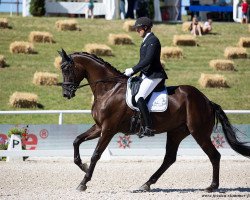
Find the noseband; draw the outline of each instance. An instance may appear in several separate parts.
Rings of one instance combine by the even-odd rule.
[[[75,78],[73,78],[73,82],[67,81],[69,82],[65,82],[65,80],[62,84],[62,88],[66,90],[72,94],[73,93],[78,89],[79,84],[75,83],[76,76],[72,66],[74,66],[74,63],[72,59],[69,61],[65,61],[62,65],[62,67],[61,65],[62,70],[69,65],[69,69],[70,75],[71,75]]]

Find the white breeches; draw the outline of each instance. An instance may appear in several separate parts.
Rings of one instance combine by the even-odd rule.
[[[160,82],[163,79],[161,78],[149,79],[148,77],[144,76],[141,78],[143,79],[140,86],[139,90],[135,97],[135,101],[137,102],[140,97],[143,97],[145,99],[153,90]]]

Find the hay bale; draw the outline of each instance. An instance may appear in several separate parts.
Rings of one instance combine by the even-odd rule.
[[[241,37],[238,44],[240,47],[250,47],[250,37]]]
[[[7,18],[0,18],[0,28],[8,28],[8,22]]]
[[[182,26],[182,31],[187,32],[188,32],[190,31],[190,27],[192,22],[188,21],[187,21],[183,23]]]
[[[229,59],[245,58],[247,58],[247,52],[245,48],[239,47],[227,47],[224,52],[224,56]]]
[[[133,44],[132,39],[129,35],[125,34],[109,34],[108,40],[110,44],[115,45],[128,45]]]
[[[166,64],[167,63],[163,60],[160,60],[162,66],[165,70]]]
[[[111,56],[113,55],[112,50],[110,47],[104,44],[98,44],[92,43],[94,44],[89,44],[85,45],[85,48],[86,52],[97,55],[98,56]]]
[[[54,63],[55,68],[59,69],[60,70],[61,70],[62,58],[63,57],[59,56],[55,58]]]
[[[10,97],[9,101],[10,105],[16,108],[32,108],[37,107],[38,96],[35,94],[31,93],[19,92],[14,92]]]
[[[182,58],[183,56],[183,50],[181,48],[177,47],[163,47],[161,50],[161,57],[162,59],[171,58]]]
[[[92,95],[91,101],[91,105],[93,105],[95,100],[94,95]]]
[[[213,88],[220,87],[218,88],[225,87],[225,88],[229,87],[225,78],[223,75],[215,74],[206,74],[202,73],[199,80],[199,84],[203,87],[209,87]]]
[[[173,40],[173,44],[179,46],[177,45],[186,46],[197,46],[196,38],[194,36],[190,35],[174,35]]]
[[[125,21],[123,25],[123,29],[128,32],[136,31],[135,30],[135,26],[134,28],[135,20],[128,20],[126,21]]]
[[[32,43],[21,41],[16,41],[10,44],[10,52],[13,53],[21,53],[30,54],[35,53],[35,51]]]
[[[29,40],[31,42],[46,43],[54,43],[53,36],[52,34],[48,32],[32,31],[31,33],[30,31]]]
[[[6,64],[5,57],[2,55],[0,55],[0,68],[2,68],[6,66]]]
[[[53,73],[45,72],[35,72],[34,76],[33,77],[33,83],[36,85],[57,85],[58,83],[58,75]]]
[[[219,60],[211,60],[209,64],[210,66],[211,67],[217,70],[226,71],[234,71],[235,69],[234,62],[230,60],[221,60],[217,59]]]
[[[70,30],[70,31],[74,30],[78,30],[77,24],[78,25],[76,20],[59,20],[57,21],[56,21],[55,25],[57,29],[58,30],[63,31]]]

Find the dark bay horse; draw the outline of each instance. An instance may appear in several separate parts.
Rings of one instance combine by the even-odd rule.
[[[74,163],[80,167],[86,174],[77,189],[83,191],[87,189],[86,183],[91,179],[95,166],[114,135],[119,132],[129,134],[131,117],[135,113],[127,105],[125,99],[127,77],[103,60],[93,55],[86,53],[74,53],[69,55],[63,50],[59,53],[62,58],[62,63],[61,67],[63,76],[63,96],[69,99],[75,96],[75,92],[79,87],[81,81],[86,78],[91,89],[94,96],[94,102],[92,108],[92,114],[95,124],[88,130],[77,137],[74,142]],[[219,120],[222,125],[223,131],[228,142],[232,149],[244,156],[250,157],[250,146],[238,139],[235,132],[226,115],[219,105],[210,101],[204,94],[194,87],[186,85],[175,86],[174,90],[168,98],[169,103],[168,108],[165,112],[159,113],[151,113],[153,124],[153,128],[158,133],[167,132],[166,152],[163,162],[159,168],[140,189],[144,191],[149,191],[151,184],[154,184],[167,169],[176,161],[176,157],[179,144],[185,137],[191,134],[209,158],[212,164],[213,170],[212,182],[210,186],[206,188],[206,191],[211,192],[215,190],[219,187],[219,168],[221,156],[212,143],[210,138],[214,126]],[[82,163],[79,152],[79,147],[81,143],[99,137],[99,139],[91,160],[89,167],[84,163]]]

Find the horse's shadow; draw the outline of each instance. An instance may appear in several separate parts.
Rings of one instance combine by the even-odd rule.
[[[159,192],[169,193],[174,192],[184,193],[195,192],[205,192],[205,190],[203,189],[196,189],[192,188],[182,189],[167,189],[157,188],[153,188],[155,189],[151,189],[150,192],[158,193]],[[239,187],[237,188],[221,188],[214,191],[220,193],[233,192],[250,192],[250,188],[243,188]],[[144,191],[141,190],[135,190],[131,191],[131,193],[140,193]]]

